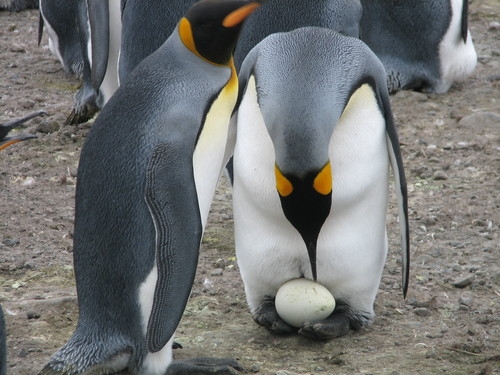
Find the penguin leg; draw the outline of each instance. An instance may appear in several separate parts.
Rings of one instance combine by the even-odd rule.
[[[202,357],[186,360],[174,360],[167,370],[166,375],[179,375],[208,374],[231,375],[235,375],[239,373],[239,371],[244,371],[244,369],[236,360],[229,358],[221,358]]]
[[[256,323],[264,327],[270,331],[277,334],[288,334],[292,333],[297,332],[297,328],[294,327],[288,324],[280,318],[278,314],[275,306],[275,302],[274,298],[270,297],[266,297],[262,301],[253,314],[253,318]]]

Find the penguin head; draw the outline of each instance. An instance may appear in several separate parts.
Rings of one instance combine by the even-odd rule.
[[[187,48],[200,57],[209,62],[220,65],[227,65],[230,63],[240,30],[245,19],[256,9],[260,6],[261,0],[203,0],[190,7],[185,15],[181,20],[179,24],[179,32],[181,40]]]
[[[286,218],[295,228],[299,232],[305,243],[308,252],[313,278],[317,280],[316,263],[316,247],[319,234],[324,223],[330,212],[332,197],[332,172],[329,160],[321,169],[308,172],[300,177],[283,173],[276,163],[275,168],[276,187],[280,198],[282,209]]]

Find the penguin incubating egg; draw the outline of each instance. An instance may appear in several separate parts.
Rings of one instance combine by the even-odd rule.
[[[172,34],[158,50],[140,63],[103,109],[89,133],[81,153],[77,181],[74,238],[74,263],[79,309],[79,321],[75,331],[67,343],[53,355],[41,374],[80,374],[92,371],[111,373],[125,370],[133,374],[150,375],[170,373],[228,373],[235,364],[232,360],[193,361],[188,363],[172,360],[173,335],[185,309],[195,274],[201,237],[220,172],[226,161],[224,157],[229,121],[237,99],[238,85],[232,54],[242,22],[260,4],[247,0],[203,0],[189,9]]]
[[[309,27],[269,36],[261,42],[248,54],[239,73],[241,98],[237,113],[237,135],[234,153],[234,185],[233,197],[236,252],[249,306],[256,322],[277,333],[298,332],[311,338],[330,339],[368,325],[374,318],[373,306],[387,254],[386,217],[389,187],[389,164],[393,169],[396,181],[401,225],[403,290],[406,296],[408,281],[409,246],[406,185],[399,143],[390,106],[384,67],[372,51],[360,40],[342,35],[326,28]],[[298,329],[286,323],[276,311],[275,296],[282,285],[297,277],[316,281],[327,288],[337,302],[332,315],[318,321],[306,321]]]
[[[384,0],[361,0],[363,11],[361,22],[361,38],[378,56],[386,68],[389,92],[393,93],[400,90],[412,89],[438,93],[446,93],[455,81],[463,81],[472,73],[477,63],[477,56],[468,27],[468,0],[420,0],[416,1]]]

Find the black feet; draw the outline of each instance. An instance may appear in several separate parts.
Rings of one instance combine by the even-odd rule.
[[[300,328],[296,328],[283,321],[278,315],[273,298],[269,297],[264,299],[254,313],[253,318],[256,323],[264,327],[275,334],[289,334],[297,332],[305,337],[318,340],[327,340],[346,335],[351,328],[351,320],[344,308],[337,309],[327,318],[323,320],[314,322],[306,322]]]
[[[343,312],[334,312],[329,317],[324,320],[313,322],[306,322],[300,329],[298,333],[306,337],[319,340],[327,340],[332,339],[346,335],[350,331],[351,326],[349,317]]]
[[[297,332],[298,329],[290,325],[281,319],[278,314],[275,306],[274,299],[269,297],[263,300],[259,306],[253,314],[253,318],[256,323],[264,327],[270,331],[277,334],[288,334],[292,333]]]
[[[229,358],[218,358],[203,357],[187,360],[174,360],[167,370],[166,375],[204,375],[208,374],[229,375],[237,375],[240,371],[244,371],[244,369],[236,360]]]

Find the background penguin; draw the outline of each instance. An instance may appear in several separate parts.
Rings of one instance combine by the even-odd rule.
[[[359,37],[359,23],[363,12],[359,0],[318,0],[313,2],[305,0],[269,0],[249,18],[243,27],[235,52],[235,63],[238,70],[249,51],[260,41],[272,33],[290,31],[299,27],[314,26],[330,28],[349,36]]]
[[[0,306],[0,375],[6,375],[7,359],[6,336],[6,331],[5,322],[1,305]]]
[[[11,130],[23,124],[29,120],[35,117],[47,114],[43,111],[38,111],[23,117],[19,119],[13,120],[3,124],[0,124],[0,151],[11,145],[18,142],[30,139],[36,138],[36,135],[30,134],[24,134],[20,133],[8,135]]]
[[[409,1],[387,0],[361,0],[363,7],[363,14],[361,22],[361,38],[378,56],[386,68],[389,91],[393,93],[400,90],[413,89],[427,92],[446,93],[454,82],[465,80],[473,71],[477,62],[477,56],[468,27],[468,0],[429,0]]]
[[[279,287],[288,280],[302,277],[314,279],[328,288],[338,302],[332,316],[323,321],[304,324],[298,332],[308,337],[326,339],[344,335],[351,328],[356,329],[368,325],[374,318],[373,304],[381,277],[387,252],[386,219],[388,192],[389,163],[394,171],[400,208],[403,266],[403,291],[406,296],[408,280],[409,245],[406,184],[397,135],[390,107],[383,65],[363,42],[324,28],[302,28],[286,33],[274,34],[265,39],[248,54],[239,73],[242,98],[236,114],[238,132],[234,154],[234,174],[233,197],[236,252],[249,306],[256,322],[277,333],[297,331],[278,317],[274,304],[274,298]]]
[[[232,55],[241,23],[260,4],[246,0],[204,0],[194,5],[180,21],[172,35],[162,46],[139,65],[102,110],[88,135],[81,153],[77,181],[73,254],[79,307],[79,319],[77,327],[71,338],[51,359],[40,374],[79,374],[88,371],[117,372],[125,369],[133,374],[158,374],[177,373],[231,372],[235,361],[213,360],[207,369],[205,360],[200,364],[172,361],[172,347],[173,335],[183,313],[195,275],[201,237],[220,172],[223,166],[228,124],[237,98],[238,83],[232,59]]]
[[[40,0],[39,12],[40,12],[38,40],[40,46],[44,26],[47,32],[49,47],[52,54],[58,58],[62,65],[65,72],[74,74],[80,79],[83,72],[83,60],[82,47],[80,43],[80,36],[78,24],[79,6],[85,1],[49,0]]]
[[[172,1],[156,0],[150,0],[146,2],[128,0],[122,0],[122,37],[119,61],[119,75],[121,84],[136,65],[141,61],[155,51],[168,37],[172,32],[176,25],[178,20],[190,6],[194,4],[197,0],[176,0]]]

